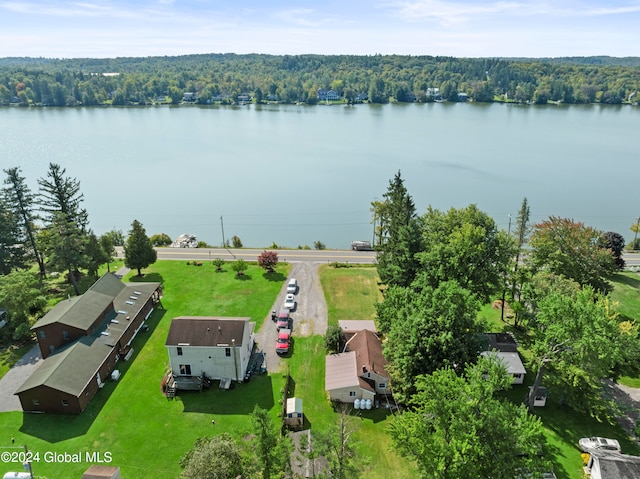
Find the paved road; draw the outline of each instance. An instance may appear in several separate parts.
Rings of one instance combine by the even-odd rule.
[[[286,262],[316,262],[323,263],[340,262],[362,264],[372,264],[376,262],[376,253],[371,251],[331,250],[272,250],[278,253],[279,261]],[[241,258],[247,261],[257,261],[258,255],[262,253],[265,249],[250,249],[196,248],[156,248],[158,259],[167,260],[185,260],[209,261],[215,258],[221,258],[228,262]],[[117,247],[118,256],[123,257],[122,247]]]
[[[41,364],[42,358],[41,358],[39,346],[36,345],[11,368],[0,381],[0,412],[17,411],[22,410],[18,396],[13,395],[15,392],[24,382],[37,368]]]

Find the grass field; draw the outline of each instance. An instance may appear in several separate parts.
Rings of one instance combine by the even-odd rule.
[[[34,452],[81,453],[83,459],[86,452],[111,453],[114,465],[121,467],[123,478],[177,478],[180,473],[179,460],[198,437],[226,432],[240,438],[249,433],[249,414],[256,403],[269,410],[275,423],[281,407],[279,401],[285,380],[283,371],[288,369],[294,381],[294,393],[304,399],[305,419],[312,430],[326,430],[334,420],[334,413],[324,391],[324,359],[323,338],[319,336],[295,338],[295,351],[281,372],[255,377],[229,391],[214,389],[201,393],[186,393],[169,402],[160,392],[160,381],[168,362],[164,344],[171,318],[181,315],[208,315],[249,316],[260,325],[269,314],[273,302],[287,275],[288,265],[279,265],[275,273],[268,275],[252,264],[241,280],[228,268],[220,274],[208,263],[198,267],[179,262],[166,261],[157,263],[147,270],[144,278],[124,278],[128,280],[162,281],[164,285],[163,309],[155,311],[149,321],[150,331],[138,336],[133,345],[136,352],[132,361],[117,364],[123,375],[118,382],[109,382],[94,398],[85,412],[79,416],[31,415],[17,412],[0,414],[0,449],[26,445]],[[581,477],[581,459],[577,446],[578,437],[594,435],[612,436],[620,439],[625,452],[638,453],[637,448],[617,425],[599,422],[552,402],[537,411],[544,424],[558,479],[577,479]],[[342,319],[371,319],[375,317],[375,304],[380,298],[376,269],[371,267],[335,268],[322,266],[321,279],[328,305],[330,324]],[[404,479],[418,476],[414,466],[393,452],[386,431],[390,419],[385,410],[359,411],[359,428],[355,436],[359,453],[363,460],[363,477],[375,479]],[[631,318],[638,317],[638,276],[623,274],[616,279],[616,299],[620,300],[622,314]],[[78,478],[89,465],[84,461],[79,464],[46,463],[42,461],[33,464],[37,476],[53,478]],[[509,325],[500,321],[500,311],[487,306],[479,313],[495,331],[508,329]],[[529,374],[525,385],[516,387],[507,393],[514,402],[521,401],[533,378]],[[22,352],[12,351],[0,356],[1,368],[8,368]],[[21,464],[1,464],[0,471],[21,470]],[[15,446],[9,441],[14,436]]]
[[[334,268],[329,265],[322,265],[320,269],[321,282],[327,303],[329,324],[336,324],[339,319],[374,319],[376,315],[375,304],[383,299],[377,284],[379,280],[376,268],[371,267]]]

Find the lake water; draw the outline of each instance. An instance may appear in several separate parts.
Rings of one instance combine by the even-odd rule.
[[[637,137],[640,125],[640,109],[629,106],[535,106],[434,103],[342,106],[255,105],[240,107],[180,107],[45,109],[0,108],[0,167],[20,166],[31,188],[37,191],[37,179],[45,175],[50,162],[60,163],[70,175],[80,180],[92,228],[98,235],[114,228],[128,231],[134,218],[142,222],[149,235],[164,232],[173,238],[182,233],[192,233],[212,245],[222,244],[222,223],[226,239],[238,234],[245,246],[265,247],[274,242],[285,246],[312,245],[318,240],[333,248],[348,248],[352,239],[371,240],[372,232],[370,201],[381,198],[394,174],[400,169],[420,214],[430,205],[442,210],[476,204],[507,230],[509,214],[515,219],[523,197],[528,198],[534,223],[552,216],[569,217],[600,229],[618,232],[632,240],[630,228],[640,214],[638,192],[640,167]]]

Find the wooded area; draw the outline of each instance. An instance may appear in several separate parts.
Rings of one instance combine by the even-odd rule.
[[[257,103],[268,101],[287,103],[318,103],[320,90],[334,91],[340,101],[383,103],[390,101],[413,102],[469,100],[483,102],[502,101],[539,104],[551,102],[571,103],[637,103],[635,95],[640,88],[640,58],[601,57],[534,59],[462,58],[423,56],[376,55],[372,56],[272,55],[201,54],[169,57],[82,59],[0,58],[0,105],[71,106],[177,104],[185,101],[201,104],[237,102],[240,95]]]

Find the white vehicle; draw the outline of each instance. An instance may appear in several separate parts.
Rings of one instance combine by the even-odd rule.
[[[579,443],[580,449],[585,452],[588,452],[596,450],[608,451],[621,452],[621,448],[619,443],[617,440],[600,437],[591,437],[589,438],[580,438]]]
[[[297,281],[295,278],[291,278],[293,279],[290,279],[287,285],[287,293],[289,293],[296,294],[297,292],[298,284],[297,286]]]
[[[294,294],[290,293],[286,295],[284,303],[284,308],[286,308],[290,310],[294,310],[296,305],[295,298]]]

